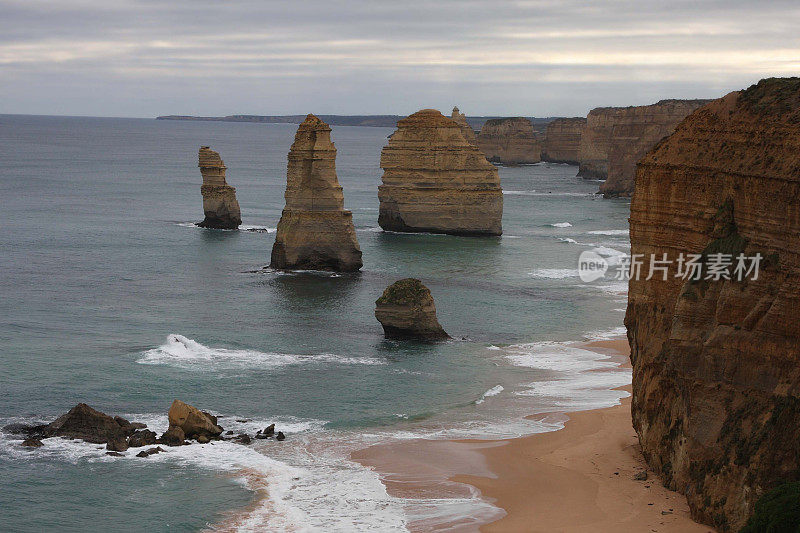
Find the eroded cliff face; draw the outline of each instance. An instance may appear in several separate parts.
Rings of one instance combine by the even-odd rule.
[[[203,198],[204,220],[196,225],[201,227],[221,229],[237,229],[241,222],[240,208],[236,198],[235,189],[226,183],[226,167],[218,153],[212,150],[208,146],[204,146],[199,149],[198,164],[203,180],[201,187],[201,193]]]
[[[707,100],[663,100],[653,105],[622,108],[614,116],[608,152],[608,172],[606,181],[600,186],[600,192],[606,197],[631,196],[634,190],[636,164],[656,143],[673,132],[678,123],[695,110],[710,102]]]
[[[518,117],[514,118],[492,119],[486,121],[482,127],[477,137],[478,146],[489,161],[508,165],[529,164],[541,161],[541,144],[536,137],[531,123],[527,118]]]
[[[563,118],[554,120],[548,123],[546,129],[546,135],[541,156],[542,160],[552,162],[578,164],[581,138],[583,129],[586,127],[587,119],[583,118]]]
[[[744,91],[733,93],[696,111],[678,126],[674,134],[659,144],[639,162],[630,218],[632,253],[675,259],[682,253],[702,254],[706,278],[715,253],[763,257],[757,278],[693,281],[675,277],[674,262],[668,279],[631,279],[626,317],[633,369],[632,417],[645,457],[670,488],[685,493],[695,518],[725,531],[740,529],[760,495],[777,484],[800,479],[800,260],[800,78],[764,80]]]
[[[459,125],[466,140],[472,144],[477,145],[477,137],[473,128],[467,122],[465,114],[460,112],[458,107],[454,107],[450,118]]]
[[[382,150],[380,163],[384,171],[378,195],[380,200],[379,223],[383,230],[405,232],[424,232],[466,235],[500,235],[502,231],[502,211],[503,201],[498,172],[477,147],[466,140],[459,125],[435,110],[427,108],[399,121],[397,130],[390,136],[388,144]]]
[[[277,228],[276,238],[272,251],[270,267],[278,269],[303,270],[354,271],[362,267],[362,256],[352,220],[352,213],[344,209],[343,193],[338,181],[335,168],[336,149],[330,137],[331,128],[316,116],[309,114],[299,127],[288,156],[286,199],[286,204]]]
[[[587,121],[581,136],[578,155],[579,167],[578,176],[593,179],[606,179],[608,174],[608,154],[610,147],[612,129],[617,117],[622,108],[605,107],[592,109],[587,116]]]

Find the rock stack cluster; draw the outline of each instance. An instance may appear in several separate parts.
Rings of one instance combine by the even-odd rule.
[[[201,187],[201,193],[203,198],[204,220],[197,225],[201,227],[221,229],[237,229],[241,222],[240,208],[235,193],[235,188],[228,185],[225,178],[226,168],[218,153],[212,150],[207,146],[202,146],[199,151],[199,166],[203,180]]]
[[[450,338],[437,321],[435,304],[429,289],[417,279],[407,278],[398,281],[388,287],[376,302],[375,316],[382,325],[386,338],[397,339],[437,340]]]
[[[381,154],[381,166],[384,170],[379,191],[380,208],[379,223],[383,230],[405,232],[425,232],[464,235],[501,235],[503,198],[498,172],[477,147],[466,140],[459,125],[436,110],[425,109],[399,121],[397,130],[391,135]]]
[[[477,138],[474,129],[467,122],[465,114],[461,113],[458,107],[454,107],[452,111],[451,118],[454,121],[460,126],[463,134],[466,140],[472,144],[477,145]]]
[[[630,228],[632,253],[673,260],[668,277],[631,279],[626,319],[633,367],[632,417],[645,457],[667,486],[686,494],[694,517],[723,531],[739,531],[760,495],[781,483],[800,480],[800,451],[796,434],[800,425],[800,192],[800,78],[766,79],[742,92],[735,92],[694,112],[678,126],[674,134],[656,146],[639,163],[631,209]],[[701,254],[702,280],[675,277],[679,254]],[[739,281],[736,269],[740,252],[746,258],[761,256],[757,278],[752,271]],[[753,268],[755,260],[747,259],[743,266]]]
[[[560,163],[578,164],[579,158],[579,154],[582,132],[586,125],[587,119],[580,117],[576,118],[563,118],[554,120],[548,123],[546,129],[546,135],[541,157],[545,161]]]
[[[288,155],[287,184],[285,195],[286,204],[277,228],[276,239],[272,249],[270,268],[300,270],[357,271],[362,267],[362,255],[357,239],[352,219],[352,213],[344,209],[343,193],[338,181],[335,168],[336,149],[331,139],[331,127],[310,113],[299,127]]]
[[[532,124],[528,119],[521,117],[514,118],[490,119],[484,123],[477,138],[478,146],[489,161],[507,165],[529,164],[541,161],[541,145],[535,135]]]

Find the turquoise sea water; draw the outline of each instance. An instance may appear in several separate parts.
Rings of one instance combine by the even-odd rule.
[[[0,115],[0,251],[0,423],[51,419],[81,401],[110,414],[121,414],[164,428],[168,407],[175,397],[220,414],[223,427],[252,432],[275,421],[288,440],[247,447],[223,443],[174,449],[149,459],[107,457],[99,446],[51,438],[38,450],[21,448],[16,437],[0,434],[0,471],[6,490],[0,492],[3,526],[13,531],[99,531],[108,530],[193,531],[225,522],[236,511],[242,529],[401,530],[421,511],[414,504],[389,497],[374,473],[347,460],[349,451],[368,444],[418,436],[487,438],[543,431],[558,425],[522,419],[525,414],[612,405],[621,393],[609,390],[628,381],[630,374],[573,342],[620,333],[626,285],[607,278],[587,285],[577,279],[577,256],[591,248],[612,260],[628,250],[628,201],[595,197],[597,183],[575,178],[576,166],[543,164],[500,169],[505,203],[502,238],[481,238],[383,233],[377,226],[380,151],[391,128],[334,127],[338,176],[353,214],[365,264],[359,275],[265,272],[283,202],[286,156],[297,126],[256,124]],[[433,345],[384,341],[373,303],[387,285],[403,277],[418,277],[433,291],[441,324],[457,340]],[[228,182],[237,188],[245,228],[259,231],[206,231],[191,224],[202,219],[197,149],[202,144],[220,152],[228,168]],[[443,512],[487,512],[486,503],[456,500],[435,503]]]

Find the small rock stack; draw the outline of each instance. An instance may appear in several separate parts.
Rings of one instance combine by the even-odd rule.
[[[235,193],[235,188],[228,185],[225,178],[226,168],[218,153],[212,150],[207,146],[202,146],[199,151],[199,166],[203,180],[201,190],[205,219],[197,225],[204,228],[227,229],[237,229],[241,222],[240,208]]]
[[[387,288],[376,302],[375,316],[382,325],[386,338],[397,339],[439,340],[450,338],[439,323],[437,319],[434,301],[429,289],[417,279],[409,278],[397,281]]]
[[[336,149],[330,135],[331,127],[310,113],[299,127],[288,156],[287,181],[285,196],[286,204],[277,228],[276,239],[272,249],[270,268],[293,270],[358,271],[362,265],[362,255],[355,232],[351,212],[344,209],[343,193],[338,181],[335,168]]]
[[[465,114],[461,113],[458,107],[454,107],[450,118],[461,127],[462,133],[467,141],[474,145],[477,145],[477,137],[472,127],[467,122]]]

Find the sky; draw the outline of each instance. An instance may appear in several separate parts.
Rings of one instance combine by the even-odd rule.
[[[714,98],[750,85],[765,77],[800,75],[800,1],[680,0],[514,0],[347,0],[212,0],[0,0],[0,113],[144,117],[173,114],[217,116],[231,114],[407,114],[422,108],[448,109],[457,104],[466,115],[583,116],[593,107],[648,104],[664,98]]]

